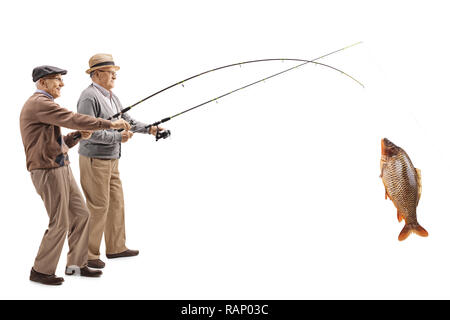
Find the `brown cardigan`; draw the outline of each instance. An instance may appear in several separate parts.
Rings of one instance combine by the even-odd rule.
[[[22,109],[20,116],[20,128],[26,156],[26,164],[28,171],[36,169],[47,169],[60,167],[69,164],[67,153],[68,149],[76,145],[79,140],[73,139],[74,134],[79,131],[72,132],[65,136],[62,136],[60,127],[64,127],[77,130],[92,130],[109,129],[111,126],[111,121],[71,112],[71,111],[61,107],[51,99],[44,94],[36,92],[27,100]]]

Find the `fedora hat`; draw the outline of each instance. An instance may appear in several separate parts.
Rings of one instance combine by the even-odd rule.
[[[111,54],[107,54],[101,53],[100,54],[96,54],[89,59],[89,69],[85,72],[89,74],[94,71],[101,68],[110,67],[114,67],[116,71],[120,69],[120,67],[115,65],[113,58]]]

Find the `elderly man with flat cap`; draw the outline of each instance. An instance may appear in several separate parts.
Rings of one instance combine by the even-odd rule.
[[[93,133],[91,137],[80,142],[79,148],[80,180],[91,215],[89,226],[89,251],[88,266],[94,268],[102,268],[106,265],[100,258],[100,247],[103,234],[105,238],[106,257],[110,259],[115,258],[137,256],[140,251],[127,249],[126,240],[124,209],[124,198],[121,180],[119,174],[119,159],[121,155],[121,143],[125,143],[132,137],[134,132],[154,135],[164,128],[152,127],[146,130],[146,125],[131,118],[128,114],[124,113],[121,117],[131,124],[131,129],[127,131],[101,130]],[[120,112],[123,108],[121,103],[117,96],[111,91],[114,87],[116,76],[116,71],[120,69],[114,62],[112,55],[108,54],[96,54],[90,58],[87,72],[92,80],[92,84],[82,92],[77,105],[78,112],[84,114],[99,118],[107,119]]]
[[[68,150],[78,142],[74,136],[81,134],[82,139],[88,139],[93,131],[107,129],[129,129],[130,125],[123,120],[113,122],[75,113],[59,106],[54,100],[60,96],[60,91],[64,84],[62,78],[68,71],[55,67],[46,65],[35,68],[32,73],[33,80],[36,84],[37,90],[25,103],[20,114],[20,129],[26,156],[26,165],[36,190],[43,200],[49,219],[48,228],[45,232],[34,263],[30,273],[30,280],[48,285],[61,285],[64,279],[55,275],[56,270],[66,236],[68,235],[69,252],[67,258],[66,275],[78,274],[88,277],[99,277],[102,273],[97,270],[92,270],[87,267],[88,253],[88,230],[89,212],[74,178],[69,165]],[[64,127],[81,131],[74,131],[63,137],[60,127]]]

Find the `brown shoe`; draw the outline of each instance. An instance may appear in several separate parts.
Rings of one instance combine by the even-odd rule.
[[[61,277],[56,277],[54,274],[52,275],[43,274],[36,271],[32,268],[30,274],[30,280],[36,282],[47,285],[61,285],[64,281],[65,280]]]
[[[100,269],[101,269],[105,267],[105,263],[101,260],[100,259],[96,259],[94,260],[88,260],[88,262],[87,266],[91,268]]]
[[[86,277],[99,277],[102,275],[102,271],[89,269],[90,268],[86,266],[82,268],[76,267],[66,267],[65,275],[78,275]]]
[[[106,254],[107,258],[110,259],[124,257],[138,256],[139,252],[138,250],[132,250],[128,249],[125,251],[120,253],[112,254]]]

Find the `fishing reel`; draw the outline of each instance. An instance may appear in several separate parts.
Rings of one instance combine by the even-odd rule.
[[[158,141],[160,139],[165,139],[169,137],[170,137],[171,133],[170,130],[164,130],[162,131],[157,131],[156,135],[155,138],[156,136],[156,141]]]

